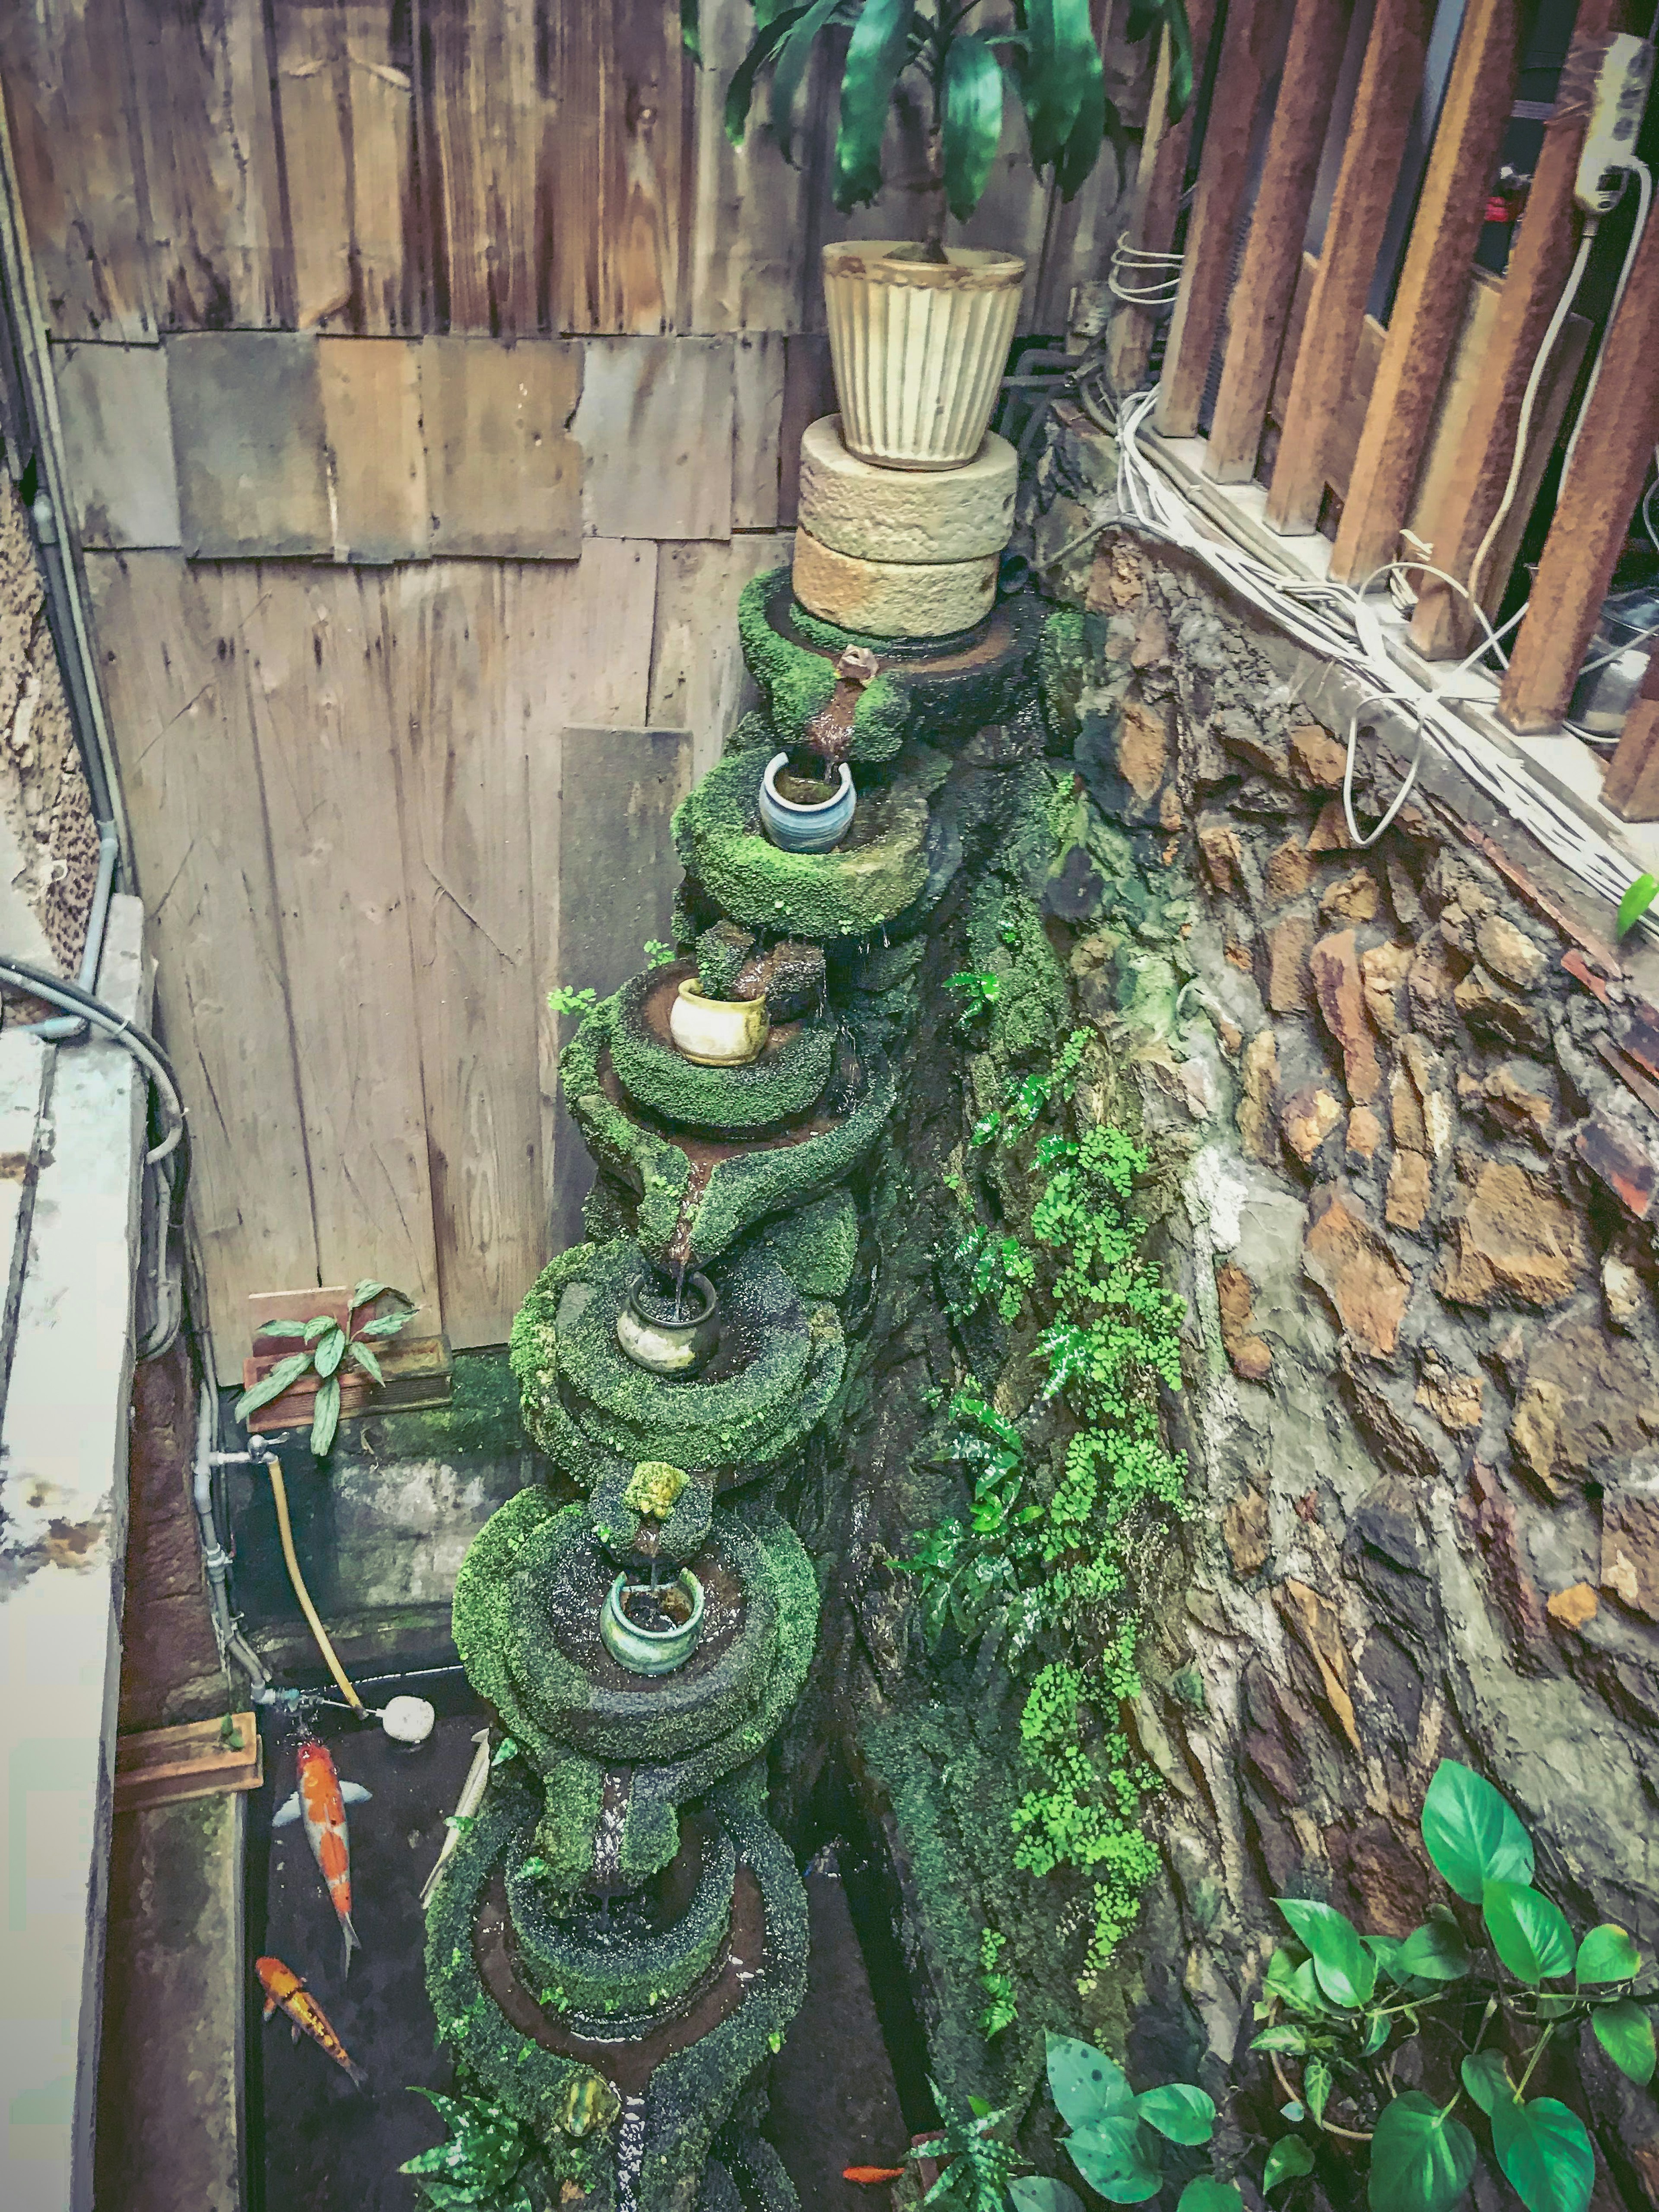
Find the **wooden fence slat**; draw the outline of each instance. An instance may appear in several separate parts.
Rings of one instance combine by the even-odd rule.
[[[1263,94],[1283,54],[1289,21],[1288,0],[1232,0],[1226,11],[1216,76],[1218,95],[1212,102],[1188,226],[1179,292],[1169,332],[1155,425],[1167,437],[1185,437],[1196,432],[1212,356],[1231,289],[1233,257],[1256,120]]]
[[[584,455],[582,510],[584,532],[604,538],[679,539],[728,538],[732,531],[734,416],[733,339],[729,337],[590,339],[583,345],[581,398],[570,428]]]
[[[1222,374],[1204,464],[1206,474],[1223,483],[1247,481],[1253,477],[1284,329],[1295,290],[1307,223],[1347,37],[1353,0],[1297,0],[1265,161],[1237,283],[1234,287]]]
[[[332,491],[336,558],[363,563],[422,560],[428,553],[431,530],[431,506],[421,407],[420,343],[331,337],[319,339],[318,349],[325,440]]]
[[[1318,520],[1325,484],[1323,462],[1328,432],[1340,410],[1351,376],[1382,232],[1397,185],[1411,118],[1421,90],[1434,0],[1377,0],[1299,345],[1266,507],[1267,524],[1286,535],[1313,531]]]
[[[793,532],[735,536],[728,544],[662,544],[659,550],[648,719],[652,726],[684,727],[692,733],[690,774],[694,782],[713,767],[746,703],[757,696],[749,685],[737,630],[738,602],[744,586],[754,575],[788,563],[793,558]]]
[[[695,82],[694,209],[690,245],[690,329],[698,332],[752,331],[789,332],[801,328],[805,285],[817,277],[806,261],[801,171],[786,162],[772,141],[754,127],[741,150],[732,148],[724,128],[723,112],[727,85],[755,36],[756,20],[748,0],[704,0],[702,35],[704,62]]]
[[[192,557],[283,556],[329,554],[333,542],[325,460],[325,433],[316,339],[309,335],[273,331],[199,331],[167,339],[167,386],[178,476],[182,544]]]
[[[85,555],[97,648],[140,874],[149,941],[155,954],[161,1030],[177,1066],[191,1132],[191,1221],[203,1259],[218,1370],[227,1378],[238,1376],[248,1346],[246,1299],[270,1285],[313,1285],[321,1281],[261,786],[252,730],[239,570],[187,563],[174,551]]]
[[[570,560],[580,551],[583,453],[570,428],[583,378],[582,349],[572,343],[530,339],[509,349],[482,340],[451,336],[424,340],[418,349],[432,526],[431,550],[434,555]]]
[[[167,388],[167,349],[160,346],[129,347],[95,343],[54,346],[52,350],[69,487],[77,533],[83,549],[177,548],[180,544],[179,506]]]
[[[1432,520],[1433,565],[1464,580],[1498,503],[1510,470],[1524,387],[1543,335],[1567,278],[1583,228],[1572,193],[1588,118],[1589,94],[1607,32],[1619,18],[1619,0],[1580,0],[1575,29],[1504,284],[1497,329],[1471,408],[1463,447]],[[1430,660],[1455,657],[1466,653],[1475,626],[1462,596],[1425,575],[1411,630],[1412,644]],[[1504,586],[1495,565],[1480,580],[1483,599]]]
[[[124,0],[35,0],[35,5],[0,7],[0,91],[7,103],[19,188],[45,318],[54,337],[144,342],[161,327],[149,261],[150,215],[137,119]]]
[[[1609,763],[1601,792],[1602,801],[1613,812],[1631,822],[1659,820],[1659,655],[1658,652],[1650,659],[1638,695],[1628,711],[1620,737]]]
[[[734,337],[733,461],[731,526],[733,530],[774,530],[778,525],[781,442],[784,403],[787,339],[780,333],[747,332]]]
[[[420,329],[420,235],[413,195],[413,51],[406,12],[386,8],[382,0],[336,0],[332,6],[283,6],[274,11],[277,80],[294,268],[293,323],[381,336]]]
[[[1528,610],[1520,627],[1500,690],[1499,716],[1522,732],[1553,729],[1565,715],[1659,438],[1659,226],[1650,223],[1637,250],[1619,313],[1602,340],[1599,371],[1533,581]]]
[[[535,1055],[537,1011],[532,922],[526,732],[507,718],[507,662],[521,647],[507,632],[505,570],[496,563],[467,562],[402,568],[385,580],[386,647],[393,696],[392,718],[437,1265],[447,1333],[456,1349],[506,1341],[514,1313],[544,1259]]]
[[[380,577],[368,571],[263,565],[234,572],[279,908],[279,926],[316,1221],[320,1280],[330,1283],[373,1275],[400,1287],[434,1315],[441,1313],[410,932],[399,840]]]
[[[1127,245],[1151,252],[1169,252],[1176,235],[1191,141],[1206,57],[1217,16],[1216,0],[1188,0],[1188,15],[1193,49],[1195,86],[1193,100],[1178,122],[1169,121],[1167,93],[1170,54],[1169,33],[1164,33],[1139,164],[1131,215],[1123,234]],[[1158,319],[1143,307],[1119,302],[1114,314],[1109,341],[1109,373],[1114,390],[1126,394],[1138,389],[1147,366]]]
[[[574,332],[656,334],[678,327],[684,318],[696,182],[693,151],[694,66],[684,52],[675,13],[659,0],[614,0],[601,9],[587,0],[539,0],[537,59],[542,107],[537,186],[537,276],[539,318],[544,327]]]
[[[137,127],[149,207],[151,279],[163,328],[276,327],[289,319],[288,269],[264,11],[259,0],[127,0],[126,11]],[[278,9],[280,21],[301,11]]]
[[[545,27],[536,0],[496,0],[486,9],[469,0],[422,0],[416,64],[416,141],[431,290],[428,331],[514,338],[537,330],[538,146],[546,118]]]
[[[1437,395],[1456,341],[1465,303],[1455,276],[1472,264],[1502,138],[1508,122],[1518,64],[1519,0],[1472,0],[1460,33],[1382,356],[1330,562],[1334,579],[1357,583],[1392,556],[1412,506],[1413,483],[1429,439]]]

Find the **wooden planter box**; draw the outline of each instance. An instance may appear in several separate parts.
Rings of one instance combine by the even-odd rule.
[[[346,1356],[339,1370],[342,1421],[379,1411],[409,1410],[448,1404],[452,1393],[452,1360],[447,1340],[441,1334],[405,1334],[372,1343],[386,1380],[378,1388]],[[349,1286],[259,1294],[248,1298],[253,1349],[243,1365],[243,1389],[250,1389],[301,1346],[296,1339],[263,1335],[264,1324],[276,1320],[307,1320],[326,1312],[344,1328],[349,1316]],[[319,1381],[313,1372],[251,1416],[249,1428],[259,1434],[310,1427]],[[390,1310],[394,1302],[387,1297],[372,1303],[374,1313]],[[410,1332],[421,1328],[418,1316],[410,1323]]]
[[[252,1711],[233,1715],[240,1747],[224,1742],[222,1721],[213,1719],[118,1737],[113,1806],[118,1814],[217,1794],[252,1791],[263,1781],[262,1746]]]

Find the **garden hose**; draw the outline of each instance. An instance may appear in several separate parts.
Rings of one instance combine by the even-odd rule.
[[[265,1466],[270,1478],[283,1552],[290,1582],[314,1638],[337,1686],[355,1712],[365,1717],[368,1711],[340,1662],[310,1596],[300,1569],[294,1546],[283,1478],[278,1460],[273,1452],[265,1456]]]

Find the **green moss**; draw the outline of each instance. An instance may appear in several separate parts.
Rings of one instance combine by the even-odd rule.
[[[835,1054],[835,1028],[831,1023],[812,1022],[779,1026],[757,1060],[741,1066],[714,1067],[696,1065],[656,1036],[644,1018],[645,1000],[670,975],[676,981],[690,969],[678,967],[637,975],[607,1003],[606,1038],[616,1076],[631,1100],[676,1125],[733,1133],[759,1128],[807,1111],[821,1095],[830,1077]]]
[[[665,1379],[635,1367],[615,1345],[614,1320],[640,1273],[640,1255],[625,1242],[607,1247],[576,1247],[544,1269],[514,1323],[513,1358],[524,1394],[526,1425],[558,1463],[579,1480],[598,1481],[614,1460],[665,1459],[692,1472],[714,1469],[738,1478],[787,1452],[821,1416],[840,1380],[845,1353],[839,1319],[828,1304],[805,1307],[777,1262],[767,1253],[738,1255],[714,1273],[728,1327],[753,1353],[747,1364],[723,1380]]]
[[[632,1553],[641,1523],[641,1515],[628,1503],[626,1494],[633,1480],[633,1464],[617,1459],[594,1487],[590,1502],[590,1515],[597,1538],[618,1561]],[[683,1565],[693,1559],[708,1533],[714,1502],[712,1484],[706,1474],[692,1477],[679,1493],[667,1518],[656,1525],[658,1557],[665,1562]]]
[[[1053,737],[1067,744],[1075,739],[1082,726],[1080,701],[1088,670],[1082,610],[1064,605],[1054,610],[1043,624],[1038,654],[1038,674],[1046,720]]]
[[[1022,1065],[1051,1054],[1069,1012],[1065,975],[1048,939],[1038,908],[1024,892],[994,873],[983,878],[971,894],[968,922],[969,966],[974,972],[995,975],[1000,989],[989,1011],[989,1043],[994,1054],[1006,1065]]]
[[[787,594],[787,570],[778,570],[753,578],[740,596],[738,620],[745,663],[767,698],[769,718],[777,736],[777,747],[792,748],[806,741],[810,724],[829,701],[836,681],[831,658],[850,645],[880,643],[833,630],[829,624],[815,624],[823,651],[785,637],[774,627],[768,611],[781,579]],[[849,757],[854,763],[877,763],[891,758],[899,749],[910,709],[908,697],[890,677],[882,676],[862,689],[854,716]],[[811,621],[803,612],[798,629]]]
[[[776,1259],[804,1298],[842,1298],[851,1282],[860,1237],[857,1205],[843,1188],[769,1224],[755,1237]]]
[[[862,793],[848,843],[827,854],[787,854],[772,845],[759,827],[758,798],[767,757],[757,747],[730,753],[706,775],[674,815],[674,836],[681,860],[730,916],[751,927],[820,942],[871,935],[908,905],[926,882],[927,801],[903,783]]]
[[[519,1414],[517,1394],[504,1350],[460,1352],[453,1355],[452,1397],[448,1405],[433,1408],[379,1412],[371,1405],[366,1417],[383,1425],[376,1443],[376,1457],[410,1461],[458,1458],[464,1455],[511,1459],[524,1452],[526,1440]]]

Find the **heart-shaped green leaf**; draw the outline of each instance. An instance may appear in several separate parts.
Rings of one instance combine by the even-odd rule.
[[[1510,2081],[1502,2052],[1488,2048],[1465,2057],[1461,2063],[1461,2075],[1465,2089],[1482,2112],[1491,2115],[1496,2103],[1502,2098],[1513,2099],[1513,2084]]]
[[[1134,2123],[1134,2097],[1121,2069],[1104,2054],[1080,2039],[1050,2033],[1047,2039],[1047,2070],[1050,2091],[1061,2116],[1074,2130],[1109,2116]]]
[[[1494,2149],[1501,2169],[1530,2212],[1586,2212],[1595,2185],[1595,2159],[1588,2133],[1577,2114],[1554,2099],[1538,2099],[1522,2106],[1509,2097],[1496,2103],[1491,2114]]]
[[[1386,2012],[1377,2011],[1368,2015],[1368,2023],[1362,2048],[1363,2055],[1368,2057],[1376,2055],[1387,2044],[1392,2026],[1390,2017]]]
[[[1146,2201],[1157,2194],[1162,2185],[1154,2141],[1130,2114],[1129,2118],[1102,2118],[1066,2136],[1064,2146],[1086,2181],[1110,2203],[1133,2203]]]
[[[1081,2199],[1063,2182],[1047,2177],[1033,2175],[1015,2177],[1008,2184],[1008,2195],[1017,2212],[1085,2212]]]
[[[1341,2006],[1364,2006],[1374,1994],[1377,1969],[1376,1960],[1365,1948],[1352,1923],[1333,1907],[1313,1900],[1276,1899],[1279,1909],[1310,1953],[1318,1984],[1327,1996]]]
[[[1508,1803],[1485,1779],[1458,1762],[1443,1759],[1428,1787],[1421,1817],[1422,1835],[1432,1861],[1450,1887],[1468,1903],[1481,1903],[1486,1882],[1498,1880],[1524,1884],[1531,1881],[1534,1863],[1532,1840]]]
[[[1412,1932],[1399,1949],[1399,1966],[1404,1974],[1437,1982],[1451,1982],[1468,1973],[1471,1963],[1468,1948],[1457,1927],[1449,1921],[1432,1919]]]
[[[1449,2212],[1470,2185],[1477,2162],[1476,2145],[1470,2131],[1421,2091],[1407,2090],[1382,2109],[1373,2135],[1368,2198],[1371,2212]]]
[[[1626,1930],[1614,1923],[1604,1923],[1590,1929],[1580,1942],[1576,1964],[1576,1977],[1579,1985],[1604,1984],[1631,1979],[1638,1972],[1642,1958],[1636,1943]]]
[[[1316,2122],[1322,2121],[1326,2107],[1334,2087],[1334,2078],[1330,2066],[1323,2059],[1313,2058],[1309,2061],[1304,2069],[1304,2094],[1307,2109]]]
[[[1576,1951],[1568,1922],[1554,1902],[1522,1882],[1495,1880],[1486,1882],[1483,1898],[1483,1917],[1502,1964],[1520,1980],[1535,1986],[1545,1978],[1572,1972]]]
[[[1296,2136],[1285,2136],[1274,2143],[1268,2154],[1264,2171],[1262,2185],[1264,2191],[1270,2191],[1284,2181],[1306,2175],[1313,2171],[1314,2157],[1308,2145]]]
[[[1182,2083],[1175,2083],[1145,2092],[1133,2100],[1141,2119],[1168,2139],[1183,2145],[1202,2145],[1211,2141],[1216,2120],[1216,2106],[1208,2095],[1196,2087]]]
[[[1177,2212],[1244,2212],[1243,2194],[1235,2185],[1220,2181],[1207,2176],[1198,2176],[1188,2183],[1178,2201]]]
[[[1598,2007],[1590,2016],[1591,2029],[1612,2061],[1632,2081],[1644,2087],[1652,2080],[1656,2069],[1656,2034],[1650,2013],[1627,1996]]]

